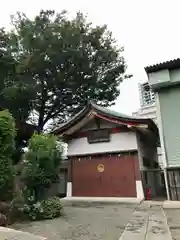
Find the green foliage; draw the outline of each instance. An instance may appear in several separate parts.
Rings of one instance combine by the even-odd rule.
[[[44,219],[52,219],[60,216],[62,207],[60,200],[58,197],[52,197],[46,200],[43,200],[41,203],[43,210],[44,208],[44,213],[43,215]]]
[[[39,202],[39,201],[33,204],[29,205],[25,204],[23,210],[26,215],[27,215],[30,220],[35,220],[52,219],[58,217],[61,215],[62,205],[61,207],[60,199],[57,197],[52,197],[45,200]]]
[[[10,113],[7,111],[0,111],[0,200],[4,201],[7,200],[11,200],[13,195],[13,175],[12,160],[12,156],[15,144],[15,137],[16,133],[14,120]]]
[[[122,80],[127,77],[125,74],[126,66],[123,54],[123,48],[118,46],[110,31],[108,31],[107,26],[93,26],[80,11],[73,19],[69,19],[68,15],[66,11],[57,14],[53,11],[41,11],[34,19],[30,19],[24,14],[19,13],[13,17],[12,22],[14,29],[10,32],[2,31],[0,36],[1,45],[0,50],[4,56],[2,64],[6,63],[7,69],[4,73],[3,78],[6,84],[2,87],[5,99],[15,116],[26,119],[30,112],[36,114],[37,124],[41,132],[45,124],[54,119],[60,122],[64,121],[76,113],[86,105],[88,101],[92,99],[103,106],[108,106],[112,105],[119,94],[119,85]]]
[[[6,109],[8,109],[16,120],[24,121],[28,118],[32,105],[33,93],[29,84],[27,80],[25,80],[21,81],[21,79],[17,73],[16,68],[17,62],[16,53],[15,55],[14,50],[12,47],[12,38],[11,33],[7,32],[3,29],[0,29],[0,70],[1,68],[0,75],[1,79],[0,86],[0,96],[1,108]]]
[[[60,162],[62,158],[61,156],[63,150],[61,146],[58,149],[57,143],[57,139],[55,136],[46,134],[34,134],[30,140],[29,139],[28,151],[25,156],[26,162],[23,173],[23,179],[26,187],[25,191],[26,198],[33,202],[43,199],[46,189],[50,187],[52,183],[59,181],[58,173]]]
[[[15,143],[14,139],[15,139],[16,134],[15,123],[13,118],[11,114],[6,110],[2,111],[0,111],[0,156],[5,156],[9,158],[10,156],[11,158],[14,149]]]

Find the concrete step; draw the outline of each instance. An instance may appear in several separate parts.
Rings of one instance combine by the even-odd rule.
[[[109,197],[66,197],[61,199],[61,203],[66,206],[71,205],[81,205],[86,204],[84,205],[102,204],[100,205],[105,204],[136,204],[136,205],[140,204],[142,200],[141,199],[133,198],[127,198]]]

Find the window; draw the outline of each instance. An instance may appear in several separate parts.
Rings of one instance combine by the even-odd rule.
[[[91,143],[105,142],[109,142],[110,140],[110,134],[109,129],[100,129],[96,130],[93,130],[88,132],[88,142]]]

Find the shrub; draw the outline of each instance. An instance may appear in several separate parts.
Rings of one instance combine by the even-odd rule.
[[[8,201],[12,199],[13,197],[13,191],[14,187],[13,180],[13,169],[10,163],[10,159],[5,158],[2,156],[0,156],[0,200],[4,201]]]
[[[15,134],[16,136],[15,124],[14,120],[11,114],[6,110],[2,111],[0,111],[0,200],[2,201],[11,200],[13,196],[13,180],[14,178],[12,164],[12,155],[14,150],[15,144]]]
[[[45,219],[52,219],[60,216],[62,207],[60,201],[61,200],[57,197],[53,197],[46,200],[43,200],[42,202],[42,206],[44,210],[44,211],[43,215]]]
[[[49,187],[54,183],[59,181],[59,176],[58,174],[60,162],[62,158],[62,153],[63,149],[57,145],[57,139],[55,136],[46,134],[34,134],[29,141],[28,147],[29,151],[25,155],[26,160],[26,164],[24,168],[23,174],[23,178],[26,188],[26,196],[28,192],[28,198],[33,197],[35,203],[44,199],[45,191]]]
[[[23,210],[26,215],[27,215],[30,220],[35,220],[52,219],[58,217],[61,215],[61,211],[62,207],[60,201],[61,200],[57,197],[53,197],[42,201],[41,202],[39,201],[33,204],[27,205],[29,204],[25,204]]]

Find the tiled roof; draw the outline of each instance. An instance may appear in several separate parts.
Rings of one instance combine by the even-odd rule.
[[[139,117],[127,115],[113,110],[109,108],[99,106],[93,103],[91,103],[93,108],[96,110],[101,111],[99,112],[106,114],[104,115],[108,115],[112,117],[124,119],[131,121],[134,120],[140,120],[141,122],[142,118],[137,118]]]
[[[57,134],[69,128],[73,125],[80,121],[87,115],[87,113],[93,110],[97,113],[102,115],[116,120],[120,120],[128,123],[128,122],[142,124],[147,124],[147,125],[152,127],[156,132],[157,130],[158,132],[157,127],[151,119],[147,119],[133,116],[130,116],[120,113],[108,108],[99,106],[91,102],[76,115],[68,121],[62,125],[58,128],[53,131],[53,133]]]
[[[158,71],[165,69],[173,69],[180,68],[180,58],[178,58],[176,59],[160,63],[153,65],[152,65],[146,67],[145,68],[146,73],[150,73]]]

